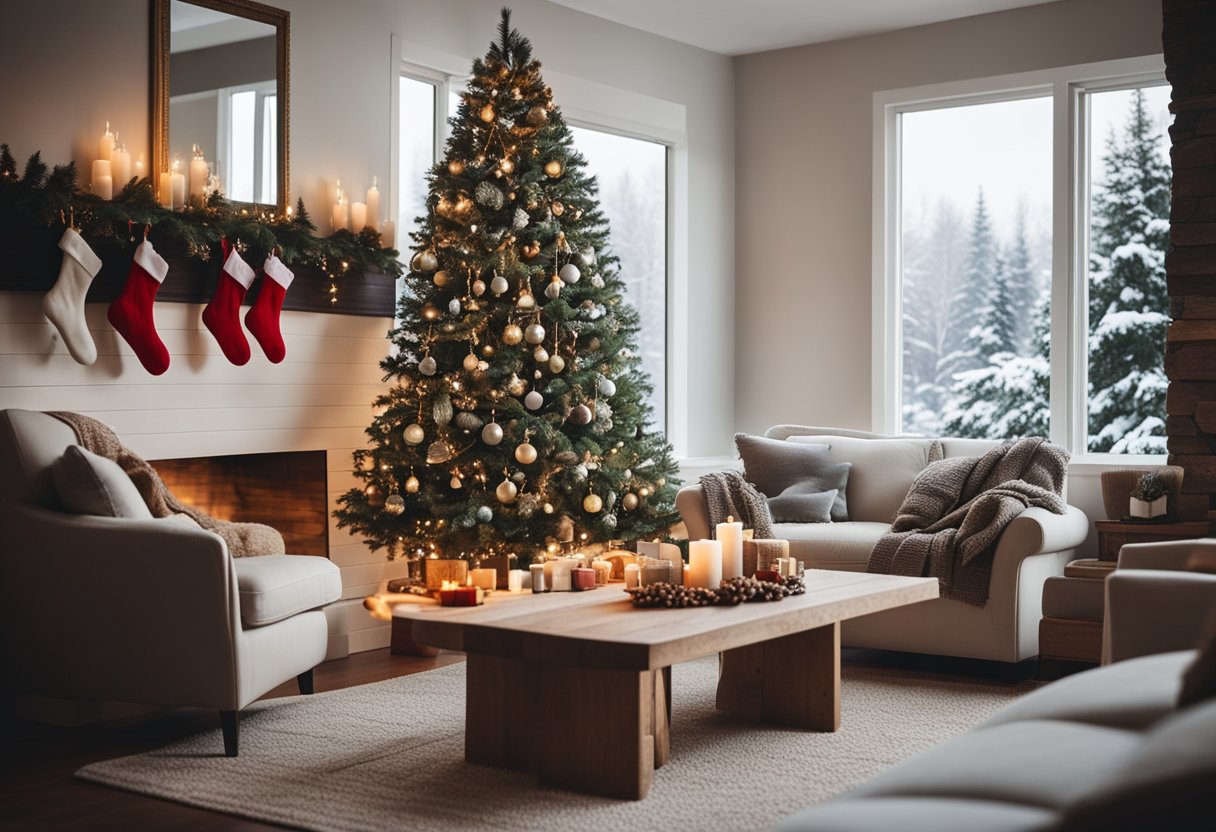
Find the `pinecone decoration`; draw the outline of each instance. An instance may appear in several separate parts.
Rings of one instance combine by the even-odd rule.
[[[644,608],[679,608],[709,606],[717,603],[717,593],[713,590],[695,587],[688,587],[666,583],[655,583],[643,587],[628,589],[635,607]]]
[[[745,602],[778,601],[783,599],[788,592],[783,584],[761,581],[753,577],[739,577],[722,581],[721,585],[717,592],[719,603],[734,605]]]
[[[801,575],[797,576],[790,576],[785,578],[784,583],[786,594],[791,595],[800,595],[805,594],[806,589],[803,577]]]

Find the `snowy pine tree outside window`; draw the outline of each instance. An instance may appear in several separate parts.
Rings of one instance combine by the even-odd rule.
[[[1169,229],[1168,89],[1157,57],[1153,57],[876,94],[876,241],[876,296],[884,299],[876,314],[875,425],[890,431],[997,439],[1043,434],[1078,454],[1160,455],[1165,453],[1165,333],[1169,317],[1164,265]]]

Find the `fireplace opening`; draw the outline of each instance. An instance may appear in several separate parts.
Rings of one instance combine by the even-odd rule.
[[[150,461],[171,492],[183,502],[218,519],[240,522],[257,522],[273,527],[282,534],[287,553],[328,557],[328,501],[325,450],[156,460]]]

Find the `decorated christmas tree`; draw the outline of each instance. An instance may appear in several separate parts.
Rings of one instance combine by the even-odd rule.
[[[597,187],[542,76],[529,42],[510,26],[510,12],[504,8],[497,41],[474,67],[442,159],[430,172],[426,215],[420,219],[392,341],[395,349],[381,364],[391,385],[376,401],[377,416],[367,430],[371,448],[355,452],[355,474],[364,484],[340,498],[339,525],[359,531],[373,550],[387,550],[389,557],[479,557],[506,554],[525,561],[541,550],[663,535],[674,522],[675,466],[666,438],[651,425],[650,384],[640,369],[637,352],[638,314],[624,300],[625,288],[609,249],[609,226],[597,203]]]

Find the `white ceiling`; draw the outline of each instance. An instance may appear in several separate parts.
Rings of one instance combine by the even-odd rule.
[[[273,37],[276,33],[272,26],[175,0],[170,5],[171,52],[177,53],[266,37]]]
[[[1024,6],[1040,4],[1055,0],[553,0],[553,2],[628,26],[727,55],[735,55],[877,33]]]

